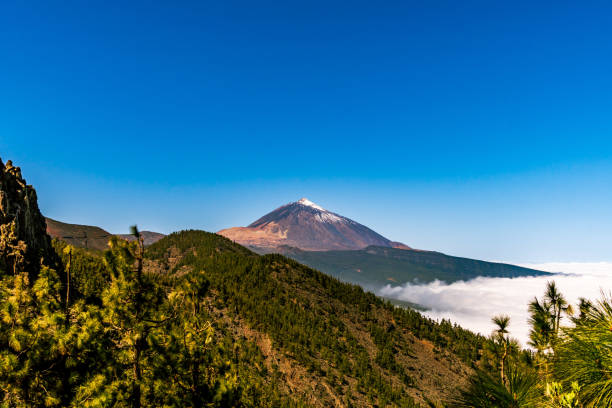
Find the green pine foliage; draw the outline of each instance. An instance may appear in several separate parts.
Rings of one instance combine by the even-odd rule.
[[[71,407],[246,406],[299,406],[296,402],[278,393],[279,384],[266,376],[279,376],[263,368],[261,353],[255,345],[243,339],[234,339],[228,328],[212,319],[207,310],[209,283],[201,272],[172,276],[144,271],[143,247],[140,240],[132,243],[114,238],[110,250],[103,254],[76,249],[59,242],[53,242],[63,261],[63,270],[58,272],[43,265],[37,273],[0,271],[0,399],[2,407]]]
[[[103,260],[102,253],[92,250],[88,250],[71,246],[60,240],[54,239],[52,242],[54,248],[60,257],[64,266],[70,265],[70,289],[74,298],[83,298],[89,303],[101,304],[102,292],[108,284],[110,280],[110,273]]]
[[[582,317],[578,319],[574,327],[566,328],[556,349],[553,361],[553,367],[555,376],[565,389],[570,389],[578,395],[578,399],[583,407],[607,407],[612,406],[612,300],[607,296],[603,295],[601,299],[591,306]]]
[[[157,355],[154,351],[157,345],[163,322],[169,317],[164,304],[166,298],[163,286],[154,281],[154,277],[144,273],[140,253],[142,249],[137,241],[130,243],[113,237],[110,242],[111,250],[105,254],[105,262],[111,274],[111,281],[102,294],[102,321],[105,331],[111,342],[110,358],[107,370],[106,381],[102,382],[94,378],[94,382],[102,389],[99,393],[106,393],[115,406],[141,407],[143,398],[150,396],[155,379],[146,367],[151,366]]]
[[[3,345],[0,356],[0,381],[2,385],[3,401],[9,406],[26,407],[38,404],[46,406],[58,405],[61,400],[62,385],[56,365],[63,351],[59,343],[63,336],[64,318],[58,294],[59,288],[59,280],[53,270],[44,267],[35,282],[31,283],[27,272],[20,272],[13,274],[3,274],[0,289],[2,324],[0,328],[0,340]]]

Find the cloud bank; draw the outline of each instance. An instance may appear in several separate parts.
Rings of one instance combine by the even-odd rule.
[[[468,281],[462,281],[449,284],[437,281],[425,285],[408,283],[398,286],[387,285],[380,290],[379,295],[416,303],[430,309],[423,314],[435,319],[447,318],[461,326],[488,336],[493,328],[491,317],[498,314],[508,314],[511,318],[510,330],[512,336],[516,338],[525,346],[528,340],[528,304],[535,296],[542,297],[547,281],[554,280],[563,294],[570,303],[576,304],[579,297],[595,300],[601,297],[601,291],[610,292],[612,288],[612,262],[603,262],[599,263],[562,263],[522,264],[521,266],[557,273],[553,276],[510,278],[491,278],[481,277]]]

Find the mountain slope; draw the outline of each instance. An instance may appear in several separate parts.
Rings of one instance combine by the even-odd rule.
[[[550,273],[508,264],[490,262],[451,256],[432,251],[402,250],[390,248],[371,246],[361,250],[351,251],[306,251],[285,246],[277,248],[277,252],[316,269],[347,282],[358,284],[368,289],[377,290],[387,284],[402,284],[408,282],[415,282],[426,283],[437,279],[449,283],[460,280],[468,280],[479,276],[494,277],[510,277],[548,275]]]
[[[438,404],[452,397],[460,385],[465,383],[486,342],[484,338],[446,322],[437,323],[424,317],[414,310],[398,308],[353,285],[346,284],[277,254],[259,256],[220,236],[199,231],[185,231],[172,234],[149,247],[147,253],[149,270],[157,273],[182,275],[202,271],[209,281],[211,291],[210,308],[235,336],[254,342],[265,358],[262,364],[270,370],[270,378],[280,378],[278,391],[310,406],[397,406],[410,407],[417,403],[423,406]]]
[[[101,228],[93,226],[65,223],[46,217],[47,228],[47,232],[50,236],[64,241],[74,246],[88,249],[103,250],[107,249],[107,244],[112,234]]]
[[[167,235],[161,233],[149,231],[140,231],[140,234],[143,239],[143,242],[145,246],[151,245]],[[128,234],[117,234],[118,237],[131,241],[135,239],[134,235]]]
[[[371,245],[409,249],[406,245],[391,241],[372,230],[350,219],[326,210],[305,198],[283,206],[267,214],[248,226],[225,229],[217,233],[243,245],[258,248],[273,248],[283,245],[291,246],[306,250],[324,251],[329,250],[344,250],[361,249]]]

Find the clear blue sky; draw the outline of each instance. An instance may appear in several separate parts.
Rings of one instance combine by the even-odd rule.
[[[305,196],[327,208],[357,220],[388,237],[418,247],[478,258],[517,261],[612,261],[612,7],[609,2],[493,2],[489,1],[361,2],[234,2],[12,1],[0,5],[0,158],[13,160],[39,192],[40,206],[46,215],[64,221],[99,225],[113,232],[127,231],[130,224],[164,232],[190,227],[211,230],[247,224],[280,205]]]

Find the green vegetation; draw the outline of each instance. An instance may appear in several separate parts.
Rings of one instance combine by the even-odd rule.
[[[77,248],[59,240],[54,239],[52,243],[55,250],[60,256],[66,271],[70,273],[70,290],[75,298],[83,298],[89,303],[101,304],[102,292],[110,280],[110,273],[107,267],[102,260],[101,252]]]
[[[268,334],[278,346],[311,372],[334,380],[344,394],[350,388],[341,380],[346,377],[358,379],[356,391],[369,394],[372,401],[378,401],[381,405],[394,404],[408,407],[414,403],[406,390],[414,385],[410,375],[395,359],[400,343],[395,327],[407,328],[418,338],[432,341],[437,348],[450,350],[470,365],[479,359],[479,351],[486,339],[444,321],[439,324],[425,318],[415,311],[395,307],[357,286],[343,283],[282,256],[273,254],[258,256],[222,237],[200,231],[188,231],[173,234],[150,247],[147,252],[152,259],[167,264],[167,255],[175,248],[188,253],[168,271],[172,274],[186,269],[203,271],[220,301],[237,316],[244,318],[255,328]],[[366,322],[371,337],[377,349],[373,362],[366,349],[349,329],[349,321]],[[377,317],[378,309],[386,311],[396,321],[396,326],[385,326]],[[397,378],[404,386],[399,386],[393,378]],[[317,301],[321,296],[326,302]]]
[[[128,242],[112,237],[111,248],[103,257],[56,242],[55,247],[64,259],[62,272],[43,266],[37,272],[0,273],[0,345],[0,398],[4,407],[59,406],[90,407],[127,406],[286,406],[292,403],[275,392],[278,386],[273,379],[263,382],[269,373],[253,364],[262,358],[257,348],[242,339],[230,340],[231,335],[223,325],[214,323],[203,305],[209,284],[201,274],[188,274],[180,278],[145,272],[142,241]],[[63,283],[60,277],[63,273],[66,278]]]

